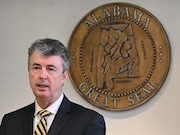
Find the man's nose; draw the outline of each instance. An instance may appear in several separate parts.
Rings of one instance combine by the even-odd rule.
[[[46,69],[42,69],[40,73],[40,79],[47,79],[47,73]]]

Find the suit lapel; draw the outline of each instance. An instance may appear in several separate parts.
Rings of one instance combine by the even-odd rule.
[[[51,126],[49,130],[48,135],[58,135],[65,125],[70,119],[70,116],[69,118],[68,114],[71,110],[71,104],[69,100],[64,96],[64,98],[57,113]]]
[[[33,104],[30,105],[27,109],[26,111],[25,109],[25,113],[22,117],[23,134],[26,135],[32,135],[33,133],[33,121],[35,106],[34,102]]]

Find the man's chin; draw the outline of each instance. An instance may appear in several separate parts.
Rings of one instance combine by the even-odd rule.
[[[47,92],[41,92],[37,94],[36,93],[36,98],[41,99],[47,99],[48,97],[48,96]]]

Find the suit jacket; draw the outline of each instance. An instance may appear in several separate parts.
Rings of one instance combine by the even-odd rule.
[[[91,110],[83,107],[72,102],[70,102],[64,95],[64,98],[60,107],[48,132],[48,135],[105,135],[106,130],[105,126],[105,122],[103,116],[94,111]],[[0,128],[0,135],[33,135],[33,122],[35,107],[35,103],[31,104],[18,110],[5,115],[4,114]]]

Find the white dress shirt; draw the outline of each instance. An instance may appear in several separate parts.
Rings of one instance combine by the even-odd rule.
[[[55,102],[50,106],[47,108],[45,109],[47,110],[52,113],[50,115],[49,117],[48,115],[47,124],[47,130],[48,132],[49,128],[51,125],[58,110],[62,102],[64,96],[63,92],[60,97],[59,96],[58,100],[55,101],[57,102]],[[41,117],[38,112],[43,109],[37,104],[37,101],[35,101],[35,111],[34,116],[33,127],[33,131],[35,131],[37,125],[41,118]]]

